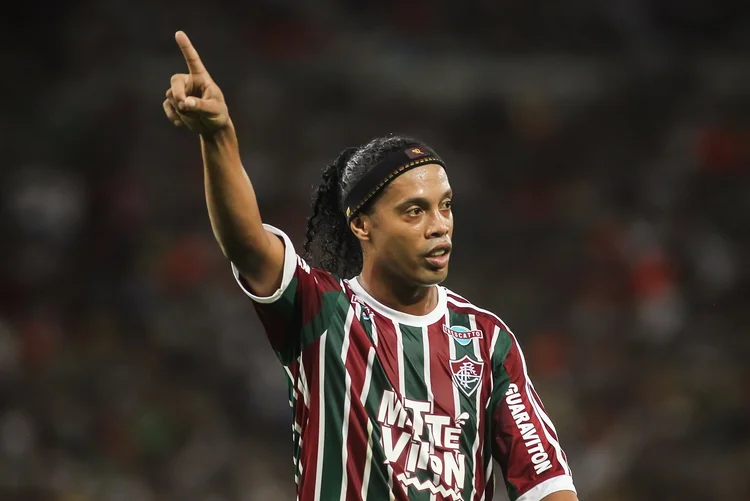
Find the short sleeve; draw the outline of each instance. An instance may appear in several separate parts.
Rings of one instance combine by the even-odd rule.
[[[303,258],[297,255],[290,239],[284,232],[272,226],[264,224],[264,228],[281,239],[285,247],[285,252],[281,285],[271,296],[258,296],[253,293],[235,265],[231,262],[231,268],[236,281],[247,296],[252,300],[271,345],[282,364],[289,365],[299,356],[303,349],[321,335],[325,327],[327,313],[330,309],[328,305],[334,297],[343,293],[339,280],[326,271],[310,267]]]
[[[492,343],[493,386],[491,422],[494,458],[501,466],[510,501],[538,501],[555,491],[576,491],[566,456],[561,447],[555,428],[544,407],[527,373],[526,363],[519,343],[510,330],[504,326],[495,328]]]

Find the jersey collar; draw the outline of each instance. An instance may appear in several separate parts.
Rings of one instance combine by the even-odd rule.
[[[428,326],[433,324],[444,318],[447,305],[447,295],[444,287],[436,285],[438,292],[438,301],[434,309],[429,313],[421,316],[408,314],[391,308],[379,302],[364,290],[364,289],[359,283],[356,277],[346,281],[354,293],[372,309],[382,315],[396,322],[407,325],[414,326]]]

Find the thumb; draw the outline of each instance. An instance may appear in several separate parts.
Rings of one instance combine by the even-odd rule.
[[[220,104],[215,100],[204,99],[193,97],[188,97],[184,103],[186,111],[200,112],[204,114],[218,114],[220,111]]]

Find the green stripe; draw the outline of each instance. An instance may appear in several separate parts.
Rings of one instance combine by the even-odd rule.
[[[388,492],[387,477],[385,481],[379,476],[386,466],[382,464],[385,458],[380,445],[380,428],[374,418],[377,414],[379,403],[377,392],[377,388],[385,388],[390,386],[378,362],[378,357],[374,357],[370,385],[365,403],[366,412],[373,429],[370,437],[372,450],[369,478],[363,478],[363,482],[368,484],[367,495],[369,499],[388,499]],[[365,311],[362,307],[360,321],[369,339],[373,341],[372,326],[372,319],[364,319]],[[366,422],[363,428],[367,429]]]
[[[299,318],[299,314],[295,308],[295,302],[298,278],[294,277],[279,299],[265,306],[277,310],[280,317],[291,319],[286,326],[285,339],[290,341],[285,343],[284,352],[275,351],[276,356],[283,365],[287,366],[293,363],[299,356],[301,352],[301,347],[298,342],[293,342],[300,334],[299,320],[294,320]]]
[[[303,325],[300,308],[302,306],[295,303],[302,300],[296,296],[297,283],[298,279],[294,277],[280,299],[270,305],[278,310],[280,315],[289,319],[286,327],[285,338],[291,340],[298,339],[298,342],[288,342],[284,352],[274,352],[283,365],[291,365],[300,355],[304,349],[316,341],[328,327],[328,319],[332,314],[336,306],[342,299],[346,300],[346,296],[342,290],[324,291],[321,296],[321,308],[316,316]]]
[[[486,414],[485,425],[485,438],[482,451],[483,451],[483,468],[486,473],[490,464],[493,460],[493,454],[490,453],[493,449],[494,445],[492,430],[493,429],[492,422],[492,416],[489,412]],[[485,483],[494,482],[494,468],[493,471],[493,477],[485,478]]]
[[[344,446],[342,433],[343,423],[348,416],[344,416],[345,382],[345,367],[341,358],[341,354],[344,338],[344,331],[346,316],[350,307],[347,299],[342,293],[334,293],[329,297],[338,303],[335,307],[336,314],[329,319],[325,346],[320,347],[325,350],[325,360],[324,393],[326,402],[321,402],[326,408],[324,436],[324,442],[317,445],[323,448],[323,473],[321,481],[321,499],[339,499],[341,492],[342,477],[345,473],[345,466],[342,462],[342,450]]]
[[[502,329],[499,329],[498,336],[492,356],[492,361],[493,391],[490,402],[489,409],[489,414],[494,414],[497,407],[502,401],[510,383],[510,378],[505,368],[504,363],[512,345],[512,341],[510,335]]]
[[[423,331],[421,327],[416,327],[399,324],[398,327],[401,333],[403,348],[405,391],[404,397],[414,400],[428,401],[427,383],[424,376],[424,346]],[[430,500],[430,491],[420,490],[413,486],[409,486],[407,495],[410,501]],[[428,471],[418,469],[415,473],[420,481],[430,480],[433,475]],[[421,440],[428,441],[427,435],[422,435]],[[407,458],[411,445],[411,441],[407,447]]]
[[[512,483],[506,479],[505,480],[506,489],[510,501],[516,501],[520,496],[519,492],[516,486]]]
[[[493,390],[488,410],[488,416],[492,416],[503,400],[510,383],[510,377],[505,367],[504,362],[509,352],[512,345],[511,337],[505,330],[500,329],[498,333],[498,337],[492,354]],[[510,501],[514,501],[520,496],[517,488],[513,483],[509,482],[505,471],[503,471],[503,476]],[[495,431],[491,428],[489,436],[493,436]],[[492,444],[493,452],[497,452]]]
[[[388,483],[389,479],[384,451],[382,447],[382,438],[381,425],[376,421],[383,392],[388,389],[393,389],[377,357],[375,357],[372,368],[371,385],[365,402],[365,406],[368,418],[372,423],[373,428],[372,437],[372,450],[371,471],[367,495],[367,500],[380,501],[388,501],[390,489]]]
[[[474,480],[474,457],[472,453],[473,443],[477,436],[477,416],[476,401],[477,395],[476,391],[472,393],[471,397],[467,397],[461,390],[458,390],[460,397],[460,412],[466,412],[470,415],[463,427],[463,431],[461,435],[461,451],[465,456],[465,474],[462,495],[465,500],[470,499]],[[481,361],[481,354],[475,354],[473,341],[466,346],[462,346],[455,339],[451,338],[454,346],[457,360],[462,358],[467,354],[473,361]],[[468,314],[459,314],[451,310],[449,316],[450,326],[461,326],[471,330],[471,328]],[[488,370],[487,366],[483,370]]]
[[[300,344],[302,349],[310,345],[314,342],[328,329],[330,338],[331,330],[338,333],[339,338],[343,336],[343,323],[344,319],[341,319],[340,327],[334,328],[334,324],[329,324],[329,319],[336,313],[340,315],[342,311],[345,316],[348,306],[348,301],[345,294],[340,290],[324,292],[321,297],[321,309],[319,313],[305,325],[297,327],[301,332]]]
[[[399,324],[399,329],[401,333],[403,348],[404,371],[405,385],[405,397],[410,399],[426,401],[428,399],[426,383],[424,380],[424,358],[423,335],[422,328],[403,325]]]

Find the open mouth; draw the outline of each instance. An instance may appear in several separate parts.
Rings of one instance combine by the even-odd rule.
[[[436,248],[425,256],[426,261],[434,268],[439,269],[446,267],[448,263],[451,250],[450,246],[447,245],[443,246],[441,245]]]
[[[437,257],[445,255],[449,253],[451,251],[447,248],[440,248],[428,254],[427,257]]]

